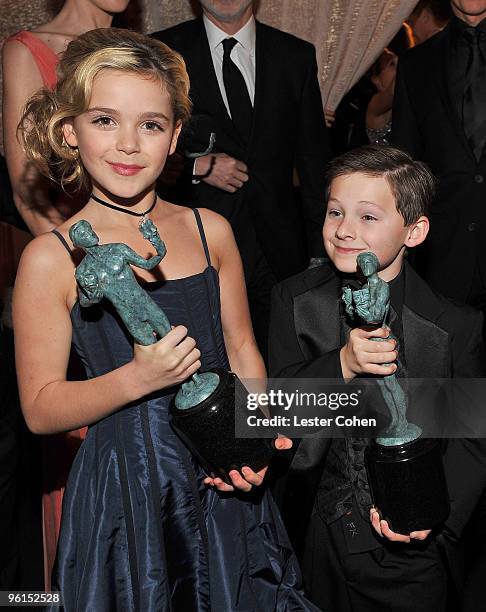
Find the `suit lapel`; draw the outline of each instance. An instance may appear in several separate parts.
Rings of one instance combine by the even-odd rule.
[[[340,347],[341,336],[339,303],[341,287],[340,279],[329,270],[329,275],[323,279],[322,283],[311,290],[294,297],[294,315],[296,323],[296,332],[301,349],[307,360]]]
[[[412,378],[446,378],[450,376],[450,363],[449,334],[440,327],[437,323],[443,311],[443,306],[429,287],[413,270],[410,266],[405,264],[405,296],[402,314],[405,354],[408,376]]]
[[[233,123],[227,111],[222,97],[213,63],[210,49],[203,20],[201,18],[197,20],[198,24],[193,44],[188,52],[189,57],[188,65],[191,65],[191,90],[196,91],[199,99],[199,107],[206,110],[207,114],[215,119],[215,123],[222,126],[225,132],[231,135],[234,140],[240,140]],[[216,133],[216,146],[218,141],[218,136]]]
[[[265,90],[270,91],[268,79],[270,75],[269,71],[269,59],[268,55],[269,51],[266,44],[265,29],[262,24],[256,21],[255,65],[255,94],[253,108],[252,128],[250,134],[247,146],[247,154],[253,149],[253,142],[258,132],[258,122],[263,113],[265,104],[264,100]]]

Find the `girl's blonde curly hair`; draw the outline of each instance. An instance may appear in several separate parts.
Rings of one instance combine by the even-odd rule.
[[[77,148],[68,147],[63,134],[63,123],[68,118],[77,116],[88,110],[94,78],[103,70],[113,70],[138,74],[144,77],[159,80],[168,93],[171,103],[175,122],[186,124],[190,116],[191,104],[189,97],[189,80],[184,62],[181,56],[159,41],[132,31],[115,28],[90,30],[70,42],[58,66],[58,83],[54,90],[41,89],[28,100],[18,127],[21,141],[27,157],[36,164],[42,174],[60,183],[63,187],[69,185],[80,187],[84,184],[89,186],[89,179],[82,165]]]

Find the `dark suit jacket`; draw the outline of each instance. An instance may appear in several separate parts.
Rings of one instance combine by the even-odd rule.
[[[256,27],[256,83],[252,132],[248,145],[241,141],[225,108],[215,74],[203,21],[196,19],[152,35],[180,53],[185,60],[191,82],[190,94],[193,104],[193,118],[185,134],[184,147],[191,151],[205,151],[211,131],[216,133],[215,152],[223,152],[246,163],[249,169],[249,182],[234,194],[214,188],[203,182],[196,186],[191,185],[190,177],[186,177],[186,184],[192,189],[190,205],[210,208],[230,220],[241,252],[247,275],[251,274],[254,251],[254,234],[277,278],[283,279],[305,268],[309,255],[318,256],[323,254],[321,234],[324,212],[324,169],[329,156],[328,142],[318,81],[314,46],[293,36],[257,22]],[[302,210],[296,197],[293,186],[293,167],[299,172],[302,198]]]
[[[273,293],[269,345],[270,376],[275,377],[328,378],[342,378],[339,355],[341,346],[339,304],[341,283],[330,263],[301,273],[274,287]],[[485,363],[481,335],[482,315],[470,307],[457,305],[439,296],[405,262],[404,266],[405,284],[402,317],[404,347],[408,376],[414,378],[485,377]],[[305,438],[298,445],[290,465],[286,480],[282,480],[284,490],[277,491],[289,534],[297,551],[301,552],[330,440],[321,438]],[[455,539],[460,536],[486,483],[486,454],[483,440],[449,440],[444,458],[452,510],[446,525],[450,533]]]
[[[482,275],[486,278],[486,260],[484,247],[479,246],[486,241],[486,159],[485,150],[478,164],[467,141],[459,118],[450,98],[446,67],[450,53],[451,25],[424,43],[410,50],[401,57],[399,62],[393,109],[392,143],[408,152],[416,159],[426,162],[439,180],[438,192],[430,213],[431,227],[427,241],[417,251],[417,267],[431,285],[445,295],[465,301],[472,285],[474,264],[476,256],[480,262]]]

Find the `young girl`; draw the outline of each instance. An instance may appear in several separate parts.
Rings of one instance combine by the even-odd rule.
[[[59,66],[59,82],[54,92],[43,90],[30,100],[25,112],[23,137],[26,151],[45,173],[54,167],[64,183],[89,182],[93,196],[82,210],[55,231],[40,236],[27,246],[21,261],[14,298],[14,316],[19,384],[25,418],[32,431],[44,434],[90,425],[87,436],[76,458],[65,493],[55,584],[62,590],[66,611],[151,611],[314,610],[297,588],[300,574],[275,504],[263,489],[247,492],[265,476],[244,467],[244,477],[231,471],[233,486],[207,478],[169,426],[168,408],[173,388],[201,367],[229,367],[241,377],[262,378],[266,374],[252,334],[240,258],[228,223],[208,210],[195,211],[158,200],[153,187],[189,115],[188,79],[182,59],[162,43],[128,31],[109,29],[89,31],[70,43]],[[164,310],[174,328],[155,345],[133,345],[116,312],[106,303],[81,310],[73,271],[81,256],[70,245],[68,229],[82,218],[90,223],[102,243],[123,242],[143,256],[153,255],[137,228],[143,212],[156,224],[167,247],[167,255],[152,272],[134,269],[143,287]],[[65,381],[71,339],[84,362],[89,380],[78,382]],[[278,446],[287,447],[290,441],[282,439]]]

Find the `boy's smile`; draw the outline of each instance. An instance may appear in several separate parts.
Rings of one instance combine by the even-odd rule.
[[[356,272],[356,257],[360,252],[371,251],[376,255],[380,263],[379,276],[388,282],[396,277],[400,271],[406,246],[414,246],[422,242],[427,232],[423,233],[423,217],[409,226],[405,226],[403,218],[397,210],[394,196],[386,179],[382,176],[376,177],[357,172],[336,177],[331,183],[327,210],[323,230],[324,244],[329,257],[339,271],[347,273]]]

